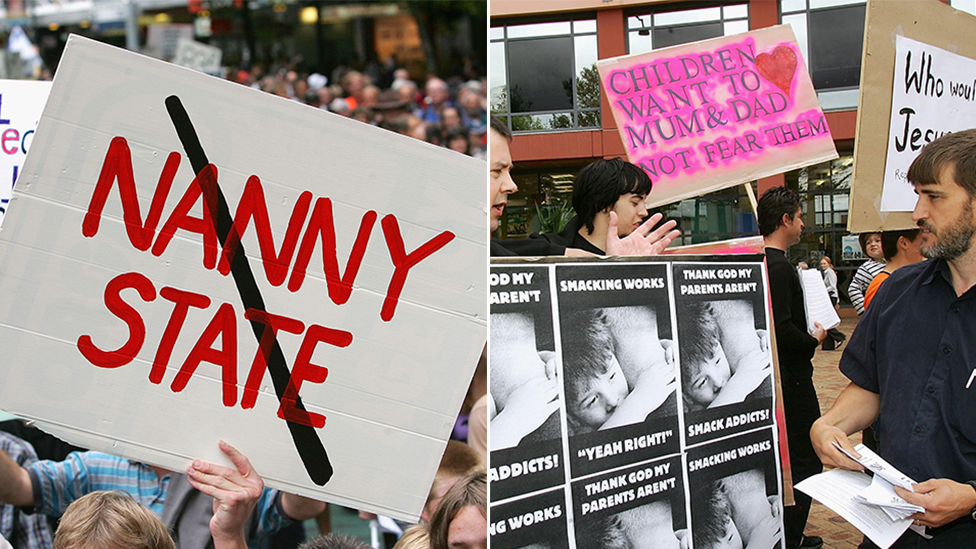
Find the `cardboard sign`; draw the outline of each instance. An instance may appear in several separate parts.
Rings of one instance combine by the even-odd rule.
[[[221,71],[221,64],[222,52],[219,48],[196,42],[197,41],[179,38],[176,53],[172,62],[178,65],[196,70],[212,75],[219,76]]]
[[[0,209],[0,223],[2,223],[11,195],[12,189],[18,177],[33,139],[35,130],[51,88],[51,81],[0,80],[0,154]]]
[[[547,541],[558,547],[604,547],[609,539],[640,539],[677,547],[680,540],[693,538],[710,547],[708,521],[719,514],[721,536],[758,537],[753,525],[734,518],[737,506],[747,506],[772,523],[780,523],[782,498],[774,382],[765,268],[760,256],[727,256],[716,262],[697,257],[661,257],[651,261],[492,264],[490,276],[491,350],[489,357],[491,546],[512,549]],[[782,536],[755,545],[782,548]]]
[[[216,444],[221,437],[240,449],[272,487],[412,521],[419,514],[486,338],[486,215],[484,162],[261,92],[78,37],[71,36],[0,238],[0,340],[4,341],[5,365],[0,374],[0,406],[75,444],[178,470],[194,458],[225,461]]]
[[[925,144],[947,133],[976,127],[976,111],[972,108],[976,97],[976,61],[902,36],[896,36],[895,81],[892,90],[892,104],[884,185],[881,202],[881,211],[912,211],[918,198],[906,177],[910,165]]]
[[[961,127],[943,127],[944,122],[951,119],[950,109],[971,102],[965,99],[965,85],[972,87],[972,68],[961,58],[976,59],[976,44],[971,39],[976,27],[976,19],[941,2],[930,0],[907,0],[896,2],[868,0],[855,142],[853,180],[851,185],[848,230],[854,233],[915,228],[910,211],[914,206],[914,194],[905,179],[905,171],[919,151],[911,149],[943,132]],[[973,127],[970,107],[963,107],[960,116],[966,116],[962,127]],[[927,92],[941,80],[942,93],[933,97]],[[898,153],[899,143],[905,142],[906,128],[908,132],[906,150]],[[953,96],[950,83],[954,83],[963,97]],[[919,111],[915,114],[899,112],[905,107]],[[921,67],[923,48],[925,52],[925,67]],[[891,158],[889,150],[893,148],[898,158]],[[892,185],[897,189],[893,195],[887,188]],[[914,42],[900,41],[898,37],[910,38]],[[889,195],[883,205],[882,193]],[[892,98],[896,91],[901,95],[899,99]],[[909,64],[908,54],[915,51]],[[936,57],[936,49],[945,51]]]
[[[673,202],[838,157],[803,60],[790,27],[785,25],[597,62],[603,86],[630,161],[642,167],[654,180],[654,190],[646,202],[654,206]]]

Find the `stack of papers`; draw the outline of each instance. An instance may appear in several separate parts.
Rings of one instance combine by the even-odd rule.
[[[886,462],[871,450],[859,444],[854,448],[862,457],[856,458],[835,444],[840,450],[874,474],[873,478],[864,472],[835,469],[809,478],[795,485],[796,488],[816,499],[850,522],[882,549],[887,549],[909,528],[926,537],[924,528],[912,525],[911,515],[916,512],[924,512],[923,508],[910,504],[895,494],[893,487],[900,486],[912,492],[914,481]]]
[[[925,509],[921,506],[910,504],[896,494],[892,488],[896,485],[913,492],[914,481],[893,467],[868,448],[861,443],[854,448],[861,456],[859,460],[835,443],[836,447],[849,457],[874,473],[871,484],[856,495],[854,499],[860,502],[878,506],[894,521],[904,519],[915,513],[924,513]]]

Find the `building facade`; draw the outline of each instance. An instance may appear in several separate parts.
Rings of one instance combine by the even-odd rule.
[[[513,130],[512,152],[519,192],[511,197],[500,227],[499,238],[518,238],[537,230],[550,231],[571,216],[572,181],[581,167],[600,158],[627,157],[608,103],[601,93],[595,61],[782,24],[791,25],[813,81],[840,158],[752,182],[757,195],[772,186],[786,185],[799,191],[803,198],[803,218],[806,226],[801,243],[790,248],[791,260],[815,264],[823,254],[829,255],[838,269],[843,289],[862,260],[855,238],[846,231],[853,156],[865,11],[865,0],[736,0],[712,1],[562,0],[491,0],[489,38],[491,110]],[[757,224],[745,188],[740,186],[659,208],[667,217],[677,220],[683,233],[680,245],[758,234]],[[974,13],[975,0],[952,0],[953,7]]]

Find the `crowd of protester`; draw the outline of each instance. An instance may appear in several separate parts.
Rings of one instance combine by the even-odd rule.
[[[383,71],[360,71],[341,66],[327,76],[320,73],[306,73],[283,65],[270,71],[257,64],[249,70],[231,69],[226,77],[238,83],[382,128],[481,159],[486,159],[487,141],[487,85],[485,76],[455,76],[445,79],[430,73],[418,83],[404,67]]]

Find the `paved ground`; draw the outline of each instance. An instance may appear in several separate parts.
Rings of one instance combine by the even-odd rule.
[[[863,535],[845,520],[815,501],[807,525],[806,534],[821,536],[824,540],[824,548],[837,549],[855,549],[861,541]],[[849,380],[839,372],[838,365],[843,347],[836,351],[826,351],[818,350],[814,358],[814,382],[819,398],[822,412],[828,410]],[[849,336],[856,325],[856,318],[843,318],[840,330]],[[852,441],[860,442],[860,435],[851,436]]]

